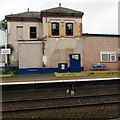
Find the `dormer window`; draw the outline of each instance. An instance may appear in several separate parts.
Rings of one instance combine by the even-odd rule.
[[[52,35],[55,36],[59,36],[59,23],[55,22],[53,23],[52,24]]]
[[[66,36],[73,36],[73,23],[66,23]]]

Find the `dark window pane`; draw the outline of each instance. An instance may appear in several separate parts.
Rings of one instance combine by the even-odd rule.
[[[66,36],[73,36],[73,23],[66,23]]]
[[[37,27],[30,27],[30,38],[36,38],[37,37],[36,28]]]
[[[59,23],[52,23],[52,35],[59,35]]]

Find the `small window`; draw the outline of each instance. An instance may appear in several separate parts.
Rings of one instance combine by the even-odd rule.
[[[66,36],[73,36],[73,23],[66,23]]]
[[[36,38],[37,36],[37,28],[35,27],[30,27],[30,38]]]
[[[59,23],[52,23],[52,35],[55,36],[59,36]]]
[[[101,55],[101,62],[116,62],[116,53],[114,52],[102,52]]]

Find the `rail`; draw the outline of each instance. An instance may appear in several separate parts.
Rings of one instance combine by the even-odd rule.
[[[3,107],[2,113],[3,111],[3,113],[8,112],[26,111],[35,110],[50,109],[61,108],[76,107],[91,106],[97,105],[114,104],[118,104],[120,103],[119,96],[120,98],[120,94],[105,94],[103,95],[87,96],[78,96],[66,97],[50,98],[34,99],[23,100],[7,101],[2,101]]]

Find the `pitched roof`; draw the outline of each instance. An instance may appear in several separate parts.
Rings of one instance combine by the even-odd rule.
[[[82,13],[83,15],[83,12],[70,9],[62,7],[55,7],[57,8],[53,8],[41,11],[42,12],[56,13]]]
[[[32,12],[28,11],[28,12],[19,13],[17,14],[13,14],[5,16],[7,18],[13,18],[11,17],[20,18],[40,18],[40,12]]]
[[[37,19],[41,19],[41,14],[44,13],[49,13],[47,14],[52,13],[54,14],[55,13],[70,14],[71,15],[72,14],[82,16],[84,13],[83,12],[70,9],[62,7],[57,7],[55,8],[48,9],[46,10],[42,10],[41,12],[37,12],[29,11],[21,13],[8,15],[5,16],[6,19],[13,18],[26,18]]]

